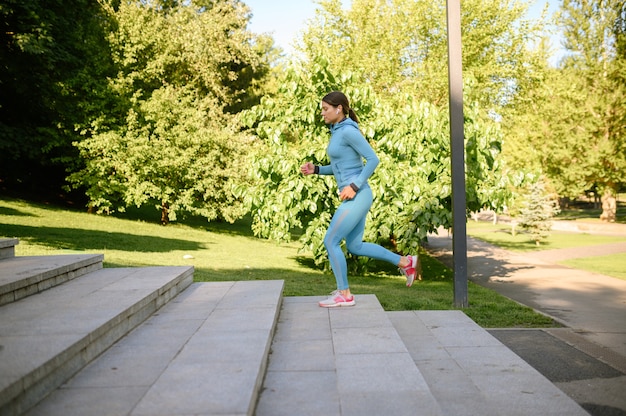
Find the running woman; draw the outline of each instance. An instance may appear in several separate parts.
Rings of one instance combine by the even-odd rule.
[[[337,283],[337,289],[325,300],[319,302],[319,306],[328,308],[355,305],[355,300],[349,289],[346,259],[340,245],[342,240],[346,241],[347,250],[354,255],[363,256],[385,261],[398,266],[400,271],[406,276],[406,284],[409,288],[416,278],[421,279],[421,265],[417,255],[401,256],[377,244],[363,242],[366,217],[373,200],[372,191],[368,184],[368,180],[379,163],[378,157],[360,131],[358,125],[358,118],[349,105],[348,99],[342,92],[334,91],[323,97],[321,104],[321,113],[325,122],[330,128],[331,135],[327,150],[331,165],[315,166],[310,161],[301,166],[302,174],[334,175],[339,191],[339,196],[342,202],[334,214],[324,239],[324,244],[327,251],[331,267]]]

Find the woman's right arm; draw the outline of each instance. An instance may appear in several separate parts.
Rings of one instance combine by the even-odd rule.
[[[316,174],[325,175],[329,175],[333,173],[331,165],[317,166],[310,162],[307,162],[301,166],[301,172],[305,175]]]

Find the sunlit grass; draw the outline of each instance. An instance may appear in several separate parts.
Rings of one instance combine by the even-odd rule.
[[[519,252],[530,252],[543,250],[562,249],[585,247],[622,242],[626,242],[626,236],[614,236],[569,232],[552,231],[547,239],[538,246],[524,233],[512,234],[510,225],[499,224],[495,225],[491,223],[472,221],[468,223],[467,230],[468,235],[482,240],[510,251]],[[626,280],[626,254],[620,253],[612,255],[602,256],[584,257],[558,262],[562,264],[574,268],[602,274]]]
[[[248,221],[241,221],[235,224],[210,224],[203,220],[194,218],[164,226],[158,224],[159,215],[152,211],[134,211],[114,217],[93,215],[17,200],[0,199],[0,236],[19,238],[20,243],[16,248],[16,256],[47,255],[69,253],[103,253],[105,267],[118,267],[191,265],[195,268],[194,277],[196,281],[285,280],[284,296],[325,295],[336,287],[333,274],[314,268],[312,257],[307,253],[300,253],[298,243],[278,244],[252,237]],[[351,290],[356,294],[375,294],[386,310],[453,310],[453,276],[450,270],[428,255],[421,253],[424,270],[424,280],[416,282],[410,289],[405,286],[405,280],[394,267],[382,262],[373,262],[369,272],[350,276]],[[469,282],[469,305],[464,312],[483,327],[544,327],[557,325],[551,319],[485,288]]]
[[[481,222],[469,221],[467,227],[467,233],[469,235],[511,251],[524,252],[543,250],[559,249],[597,245],[608,244],[616,242],[626,241],[626,236],[613,236],[571,232],[551,231],[548,237],[538,245],[532,240],[529,234],[518,228],[514,236],[511,225],[507,224],[494,224],[486,222]]]
[[[567,260],[559,263],[566,266],[591,272],[626,280],[626,254],[622,253],[602,256],[587,257]]]

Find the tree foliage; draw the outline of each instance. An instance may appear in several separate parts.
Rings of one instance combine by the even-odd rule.
[[[329,163],[325,151],[330,133],[319,117],[320,98],[332,90],[342,90],[347,94],[361,121],[360,128],[382,161],[370,181],[375,197],[366,228],[366,240],[393,245],[400,252],[414,251],[427,234],[441,227],[451,228],[451,195],[449,129],[447,114],[431,104],[416,100],[407,94],[390,97],[379,93],[357,73],[349,72],[334,73],[325,57],[319,56],[288,71],[275,97],[266,97],[245,116],[247,122],[262,141],[261,148],[252,162],[252,186],[239,189],[253,215],[253,229],[258,236],[284,241],[290,239],[293,231],[303,228],[302,246],[313,252],[318,264],[324,261],[323,236],[331,216],[339,202],[333,177],[301,176],[298,168],[307,160],[319,165]],[[501,175],[498,159],[500,133],[495,123],[482,122],[474,108],[466,113],[467,183],[468,210],[476,210],[499,200],[493,196],[508,192],[500,181]]]
[[[340,72],[348,69],[362,73],[375,91],[388,94],[409,93],[419,101],[429,102],[439,107],[446,107],[448,100],[447,35],[445,2],[435,2],[420,0],[353,0],[350,10],[343,10],[339,2],[325,0],[303,37],[300,48],[306,56],[326,56],[333,71]],[[510,0],[467,0],[462,2],[463,71],[467,84],[473,86],[466,91],[466,102],[479,104],[482,109],[499,113],[499,109],[510,102],[515,91],[533,82],[537,66],[547,58],[547,49],[542,41],[544,21],[531,21],[525,18],[527,4]]]
[[[0,95],[0,181],[6,186],[45,192],[50,189],[60,193],[67,169],[74,169],[80,165],[76,149],[71,144],[77,137],[75,127],[94,117],[98,109],[93,103],[102,101],[107,91],[106,78],[114,73],[105,39],[108,23],[107,17],[99,3],[91,0],[5,0],[0,5],[0,87],[2,91]]]
[[[244,117],[260,140],[259,151],[252,161],[252,186],[238,189],[253,214],[253,229],[258,236],[288,241],[294,230],[303,229],[302,245],[313,252],[317,262],[324,262],[323,234],[338,202],[334,181],[329,177],[301,177],[298,167],[307,160],[320,165],[328,162],[325,152],[329,133],[318,115],[321,97],[332,90],[344,90],[361,120],[360,128],[382,160],[370,182],[375,195],[365,231],[365,239],[389,245],[401,252],[413,251],[429,233],[441,227],[451,228],[451,196],[447,69],[447,33],[444,3],[402,0],[354,0],[350,10],[343,10],[338,2],[322,1],[316,17],[309,25],[300,43],[300,60],[294,63],[279,83],[280,87],[275,95],[266,97]],[[547,56],[540,37],[541,23],[535,24],[522,19],[525,5],[501,0],[471,1],[463,3],[463,32],[466,107],[465,114],[467,209],[473,211],[486,207],[501,211],[509,201],[515,187],[528,178],[525,173],[507,170],[499,156],[503,137],[494,115],[500,114],[518,92],[537,82],[540,64]],[[536,42],[537,48],[528,47],[529,42]]]
[[[519,108],[519,113],[510,116],[505,123],[509,131],[504,146],[504,153],[512,170],[533,169],[544,172],[560,197],[578,196],[593,186],[593,179],[588,177],[590,162],[588,158],[588,138],[586,126],[592,121],[587,118],[587,95],[584,89],[584,85],[571,71],[546,68],[541,85],[526,94],[527,105]]]
[[[549,236],[549,232],[551,229],[551,219],[559,212],[558,201],[554,194],[549,193],[546,189],[544,181],[540,177],[538,180],[528,183],[528,187],[520,204],[519,215],[519,226],[527,231],[530,235],[532,240],[538,245]]]
[[[565,46],[569,52],[559,68],[544,70],[542,82],[526,95],[527,105],[518,106],[516,115],[508,120],[512,146],[505,149],[513,167],[527,165],[530,159],[540,167],[561,197],[576,197],[589,190],[593,190],[606,198],[613,198],[626,179],[626,91],[624,81],[624,56],[619,54],[619,7],[623,7],[623,1],[588,1],[570,0],[563,3],[562,20],[565,37]]]
[[[176,218],[177,212],[187,212],[204,216],[210,220],[221,219],[232,221],[243,214],[241,203],[231,192],[231,187],[243,179],[245,172],[241,163],[248,147],[247,139],[239,131],[235,112],[258,100],[259,82],[268,70],[264,57],[268,43],[262,38],[256,39],[247,31],[248,9],[238,1],[184,2],[160,2],[124,1],[116,8],[108,8],[116,28],[109,36],[113,59],[118,69],[117,77],[111,78],[110,87],[118,98],[113,109],[104,113],[85,129],[86,139],[76,143],[87,166],[69,178],[77,186],[85,187],[91,207],[101,212],[119,211],[132,204],[139,206],[153,202],[161,210],[163,223]]]

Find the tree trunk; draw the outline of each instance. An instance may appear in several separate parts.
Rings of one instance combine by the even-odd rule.
[[[163,203],[162,205],[162,209],[161,220],[162,225],[167,225],[169,222],[169,206],[167,203]]]
[[[616,199],[614,195],[610,190],[606,190],[602,197],[602,213],[600,217],[601,221],[611,222],[615,222],[616,218],[617,210],[617,206]]]
[[[397,241],[394,234],[392,233],[389,240],[393,248],[393,250],[397,252]]]

